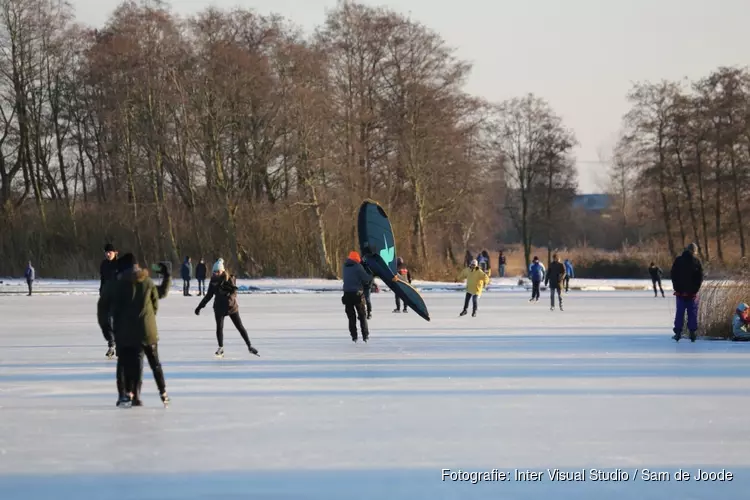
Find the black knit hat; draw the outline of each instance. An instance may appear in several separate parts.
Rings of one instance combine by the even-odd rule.
[[[104,247],[104,252],[112,252],[116,251],[116,250],[113,244],[109,243],[107,243]]]

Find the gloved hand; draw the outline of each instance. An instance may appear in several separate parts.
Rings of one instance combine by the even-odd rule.
[[[201,310],[199,307],[195,309],[195,315],[200,315],[200,310]]]

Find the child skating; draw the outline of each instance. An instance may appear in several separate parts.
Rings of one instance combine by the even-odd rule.
[[[470,300],[472,303],[472,317],[476,317],[478,308],[478,300],[481,295],[483,290],[490,282],[489,276],[479,267],[476,258],[470,262],[469,267],[462,272],[458,279],[461,280],[466,280],[466,292],[464,306],[459,316],[463,316],[467,314],[468,307]]]

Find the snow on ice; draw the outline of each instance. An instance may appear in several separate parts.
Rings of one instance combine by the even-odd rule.
[[[670,341],[671,299],[654,298],[650,291],[574,291],[564,296],[565,311],[549,312],[548,295],[531,305],[514,280],[499,281],[481,298],[478,318],[458,317],[463,295],[420,283],[433,319],[429,324],[412,313],[394,315],[392,293],[375,294],[370,344],[354,344],[349,340],[336,282],[261,280],[241,283],[259,293],[240,296],[241,314],[261,357],[250,356],[229,322],[225,330],[226,359],[216,360],[213,315],[193,315],[198,298],[171,294],[159,308],[160,350],[172,405],[162,408],[147,364],[143,389],[145,408],[116,409],[115,361],[105,360],[106,345],[95,323],[97,283],[40,282],[38,295],[0,294],[0,499],[356,499],[389,500],[434,499],[747,499],[750,473],[750,441],[746,422],[750,407],[750,344]],[[16,286],[6,280],[3,291]]]

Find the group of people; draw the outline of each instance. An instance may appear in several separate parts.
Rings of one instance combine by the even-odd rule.
[[[162,276],[162,282],[158,286],[151,280],[148,269],[141,268],[135,256],[131,252],[120,257],[112,243],[104,247],[105,257],[100,266],[100,296],[97,307],[97,319],[103,335],[108,345],[107,358],[117,357],[116,379],[118,395],[117,407],[142,406],[141,395],[143,364],[143,355],[148,359],[162,402],[166,407],[169,403],[165,379],[158,353],[158,332],[156,320],[160,300],[167,296],[171,282],[171,274],[166,262],[151,267]],[[218,349],[215,356],[223,358],[223,329],[225,317],[229,316],[245,342],[250,353],[259,356],[258,350],[252,346],[239,314],[236,278],[226,271],[223,259],[218,258],[213,267],[213,271],[205,296],[195,310],[196,316],[213,298],[213,303]],[[189,297],[189,290],[184,286],[182,291]],[[206,289],[201,285],[200,295]]]
[[[191,296],[190,289],[190,283],[194,276],[198,283],[198,296],[203,296],[206,292],[205,282],[207,277],[207,266],[203,257],[201,258],[195,269],[195,274],[193,274],[192,257],[186,256],[181,268],[181,277],[183,281],[183,296]]]
[[[476,260],[471,252],[467,249],[464,259],[464,268],[466,269],[470,268],[473,261],[476,261],[479,269],[489,276],[491,276],[491,265],[489,252],[485,249],[478,253]],[[507,259],[503,251],[500,251],[498,258],[498,277],[505,277],[507,263]]]
[[[561,264],[558,254],[554,254],[548,271],[540,261],[538,257],[534,256],[528,270],[528,276],[532,283],[532,295],[528,302],[538,302],[540,295],[540,290],[542,282],[549,287],[550,293],[551,311],[555,311],[555,297],[557,294],[559,309],[563,312],[562,290],[569,292],[570,279],[574,277],[574,269],[571,261],[567,259]]]

